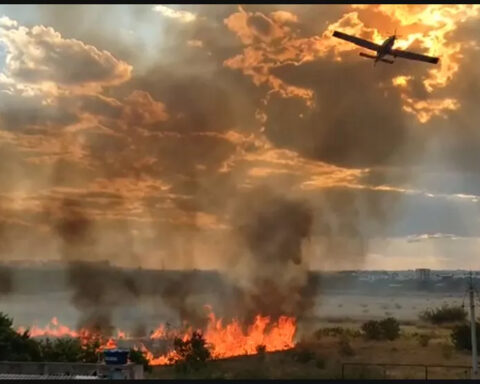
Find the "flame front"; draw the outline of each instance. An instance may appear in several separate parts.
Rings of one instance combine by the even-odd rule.
[[[270,323],[270,318],[257,315],[254,322],[248,329],[247,333],[243,333],[241,324],[235,320],[223,327],[221,319],[217,320],[212,312],[209,316],[209,322],[205,334],[205,339],[212,347],[212,354],[214,358],[225,358],[234,356],[256,354],[258,346],[264,345],[266,350],[270,352],[293,348],[294,344],[294,337],[296,329],[295,319],[283,316],[279,318],[278,323],[274,323],[267,332],[267,327]]]
[[[72,329],[67,326],[59,324],[57,317],[53,317],[48,325],[43,328],[39,327],[35,325],[29,328],[29,333],[32,337],[36,338],[41,337],[66,337],[79,338],[81,334],[81,331],[79,332]],[[19,327],[17,332],[22,333],[26,331],[26,327]]]
[[[277,322],[272,322],[270,317],[257,315],[251,325],[244,331],[240,322],[235,319],[224,325],[223,319],[217,319],[214,313],[210,312],[208,316],[208,323],[203,333],[207,344],[214,359],[226,358],[236,356],[257,354],[257,346],[264,346],[267,352],[279,351],[293,348],[296,329],[296,322],[293,317],[281,316]],[[110,338],[106,340],[84,329],[76,331],[62,324],[54,317],[47,326],[43,328],[36,326],[30,328],[31,337],[65,337],[80,338],[83,343],[94,340],[102,341],[98,351],[117,347],[117,340],[131,340],[134,344],[134,348],[141,351],[152,365],[165,365],[172,364],[181,357],[172,349],[163,354],[156,356],[142,343],[129,338],[126,332],[120,330],[116,330],[116,338]],[[173,341],[175,337],[188,340],[192,332],[191,326],[183,331],[169,330],[162,324],[151,333],[149,337],[152,341],[157,340]],[[24,332],[26,328],[20,327],[17,332]]]

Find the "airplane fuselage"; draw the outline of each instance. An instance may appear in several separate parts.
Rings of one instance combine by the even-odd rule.
[[[439,61],[439,57],[434,57],[413,52],[407,50],[394,48],[394,44],[397,38],[396,33],[386,39],[380,44],[341,32],[337,31],[333,31],[333,37],[335,37],[347,41],[356,45],[374,52],[376,54],[371,54],[364,52],[359,53],[360,56],[373,60],[375,66],[377,62],[384,62],[389,64],[393,64],[395,59],[398,57],[406,59],[420,61],[433,64],[437,64]],[[392,56],[394,59],[386,58],[387,55]]]
[[[381,59],[386,55],[391,53],[395,40],[395,36],[390,36],[383,42],[380,48],[377,52],[377,56],[375,60],[375,63],[379,61]]]

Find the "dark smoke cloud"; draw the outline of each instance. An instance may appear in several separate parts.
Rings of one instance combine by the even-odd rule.
[[[180,7],[198,15],[197,22],[182,24],[153,12],[150,6],[128,6],[129,15],[107,6],[35,6],[41,24],[54,27],[65,38],[75,38],[105,50],[134,67],[131,80],[96,95],[74,95],[60,98],[56,107],[42,104],[43,98],[3,94],[0,100],[0,128],[9,133],[22,133],[37,139],[55,136],[87,114],[93,119],[76,133],[90,167],[70,159],[55,159],[53,167],[28,163],[25,155],[8,142],[1,145],[0,184],[5,193],[29,179],[31,191],[63,186],[79,189],[72,199],[61,194],[47,197],[48,222],[61,240],[61,256],[67,264],[73,303],[81,312],[80,326],[107,328],[112,325],[112,314],[119,305],[132,302],[144,294],[145,286],[126,273],[112,273],[106,268],[76,262],[106,260],[137,266],[148,259],[157,267],[155,257],[135,256],[130,220],[125,213],[121,193],[83,192],[94,178],[126,178],[136,183],[146,177],[166,183],[169,192],[138,193],[134,211],[144,210],[149,221],[142,227],[154,234],[141,242],[145,251],[160,250],[171,266],[186,269],[202,267],[206,259],[216,259],[219,266],[232,266],[228,274],[235,286],[221,291],[218,311],[250,319],[258,313],[274,316],[285,314],[308,318],[315,288],[308,283],[309,262],[316,261],[345,266],[363,266],[372,236],[424,232],[430,228],[453,234],[448,219],[453,217],[458,229],[474,235],[478,227],[467,207],[454,214],[458,206],[392,192],[320,187],[308,192],[294,193],[287,182],[273,181],[266,187],[244,193],[245,175],[239,171],[218,172],[239,148],[223,136],[231,130],[243,135],[258,134],[260,126],[254,115],[269,87],[255,85],[248,76],[224,66],[223,61],[242,52],[241,39],[226,28],[223,20],[238,10],[236,5]],[[428,97],[420,79],[426,67],[406,61],[373,69],[371,63],[346,56],[340,64],[330,58],[278,67],[271,72],[288,84],[313,90],[315,106],[310,110],[301,99],[270,96],[266,111],[265,134],[275,149],[286,148],[303,158],[350,168],[367,167],[372,170],[358,183],[375,186],[390,185],[404,186],[411,183],[410,165],[418,163],[430,135],[441,138],[436,151],[463,170],[478,171],[480,141],[478,133],[478,75],[478,53],[456,77],[463,110],[448,121],[455,123],[430,123],[418,129],[403,110],[399,91],[390,84],[393,76],[414,74],[412,96],[422,99]],[[281,9],[297,14],[299,22],[288,24],[299,38],[323,34],[327,21],[334,22],[346,11],[347,6],[279,6],[253,5],[245,9],[262,12],[248,19],[248,26],[267,41],[276,28],[271,12]],[[207,284],[181,276],[170,279],[156,292],[164,305],[195,326],[205,324],[203,303],[194,297]],[[196,253],[195,246],[205,232],[200,219],[207,212],[234,227],[217,237],[226,244],[224,254]],[[128,115],[124,113],[130,95],[139,90],[165,106],[162,117],[149,124],[148,102]],[[91,74],[92,66],[75,65],[75,78],[67,71],[49,73],[66,84],[110,78],[102,66]],[[155,53],[148,53],[147,41],[141,33],[130,40],[125,37],[127,22],[118,27],[121,14],[130,20],[132,29],[147,24],[161,29],[156,35],[169,38],[154,40]],[[408,200],[415,220],[392,225],[401,202]],[[1,238],[2,245],[23,242],[25,231]],[[73,60],[77,56],[61,52],[62,62],[53,58],[48,62],[54,67]],[[187,45],[189,40],[201,41],[201,48]],[[480,190],[477,184],[467,189],[473,193]],[[227,215],[230,205],[237,206],[232,215]],[[31,217],[22,211],[19,216],[29,221]],[[258,164],[251,160],[244,171]]]
[[[80,212],[81,204],[77,201],[65,200],[60,207],[59,217],[55,224],[55,229],[63,242],[61,252],[63,258],[67,265],[68,283],[73,290],[72,299],[72,304],[82,313],[78,324],[78,328],[84,328],[108,334],[113,330],[112,314],[116,306],[134,301],[139,296],[139,289],[134,278],[123,274],[112,273],[112,269],[93,264],[81,263],[84,259],[99,260],[99,255],[96,248],[97,239],[91,220]]]
[[[298,66],[286,66],[275,69],[274,74],[291,84],[314,89],[315,95],[315,105],[312,110],[306,106],[303,100],[275,98],[270,102],[267,110],[268,118],[266,126],[266,134],[276,145],[294,150],[310,158],[347,167],[362,167],[388,165],[393,160],[405,162],[405,155],[400,159],[395,159],[395,155],[409,149],[409,131],[403,111],[399,93],[390,87],[389,97],[385,97],[385,89],[379,87],[377,83],[390,82],[391,75],[380,70],[374,84],[370,75],[372,67],[362,62],[341,63],[342,69],[337,69],[340,64],[327,60],[320,60]]]
[[[237,284],[233,306],[239,314],[249,319],[258,314],[268,315],[276,318],[282,314],[296,316],[301,319],[313,306],[312,296],[305,293],[308,288],[308,269],[302,257],[302,243],[310,238],[314,218],[310,207],[306,202],[288,198],[266,187],[261,187],[246,194],[235,211],[233,219],[242,249],[236,255],[239,259],[234,261],[235,265],[230,272]]]
[[[0,266],[0,297],[3,295],[7,295],[12,292],[13,288],[13,282],[12,273],[13,273],[10,268],[4,266]]]

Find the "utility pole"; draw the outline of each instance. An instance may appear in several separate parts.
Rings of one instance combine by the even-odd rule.
[[[475,298],[472,272],[470,272],[469,286],[468,288],[469,292],[470,310],[471,332],[472,357],[472,379],[476,379],[478,376],[478,366],[477,345],[476,330],[475,307]]]

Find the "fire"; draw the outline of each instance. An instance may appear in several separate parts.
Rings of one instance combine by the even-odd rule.
[[[35,325],[30,328],[29,329],[30,336],[34,338],[61,338],[63,337],[76,338],[80,339],[83,345],[93,341],[97,341],[101,344],[97,351],[102,351],[106,349],[116,348],[117,344],[113,338],[110,338],[105,341],[102,335],[96,334],[86,329],[75,330],[65,325],[59,323],[57,317],[53,317],[47,325],[43,328]],[[117,338],[118,340],[126,338],[126,333],[120,330],[117,330]],[[19,327],[16,332],[22,333],[28,330],[24,327]]]
[[[258,346],[264,346],[267,352],[286,350],[294,347],[294,339],[296,331],[296,322],[293,317],[281,316],[276,322],[272,322],[270,317],[257,315],[251,325],[244,330],[241,324],[236,318],[225,325],[223,319],[217,319],[214,313],[210,312],[208,316],[208,324],[202,333],[214,359],[226,358],[235,356],[256,354]],[[122,339],[132,341],[135,349],[142,351],[151,365],[170,365],[180,358],[173,348],[164,354],[156,356],[141,342],[137,343],[121,330],[116,330],[116,339],[110,338],[105,341],[100,335],[96,335],[84,329],[77,331],[59,323],[57,318],[52,318],[49,324],[43,328],[36,326],[31,327],[30,331],[31,337],[67,337],[80,338],[84,343],[95,340],[102,341],[98,351],[117,347],[117,341]],[[163,325],[159,325],[150,335],[150,340],[162,340],[173,341],[175,337],[186,341],[190,338],[193,329],[189,327],[182,331],[168,329]],[[17,332],[24,332],[26,328],[20,327]]]
[[[76,338],[80,337],[80,332],[74,330],[65,325],[59,324],[57,317],[53,317],[50,322],[46,327],[42,328],[35,325],[30,328],[29,331],[30,335],[35,338],[42,337],[54,337],[52,338],[69,337]],[[18,330],[19,333],[22,333],[27,329],[23,327],[19,327]]]
[[[125,334],[127,333],[121,330],[117,330],[116,333],[117,331],[117,339],[122,340],[120,339],[125,339],[129,338],[127,334]]]
[[[279,318],[278,323],[271,324],[270,330],[267,331],[267,327],[270,323],[270,318],[257,315],[253,323],[244,334],[241,325],[236,319],[224,326],[221,319],[217,320],[214,314],[210,312],[209,321],[205,334],[206,342],[212,345],[212,354],[214,358],[224,358],[242,355],[249,355],[257,353],[257,347],[261,345],[265,346],[266,351],[278,351],[293,348],[296,328],[295,319],[283,316]]]
[[[148,350],[143,344],[140,344],[140,348],[138,348],[142,351],[146,358],[152,366],[161,365],[168,365],[173,363],[179,359],[180,358],[175,351],[170,351],[164,355],[161,355],[157,357],[154,357],[153,353]]]

